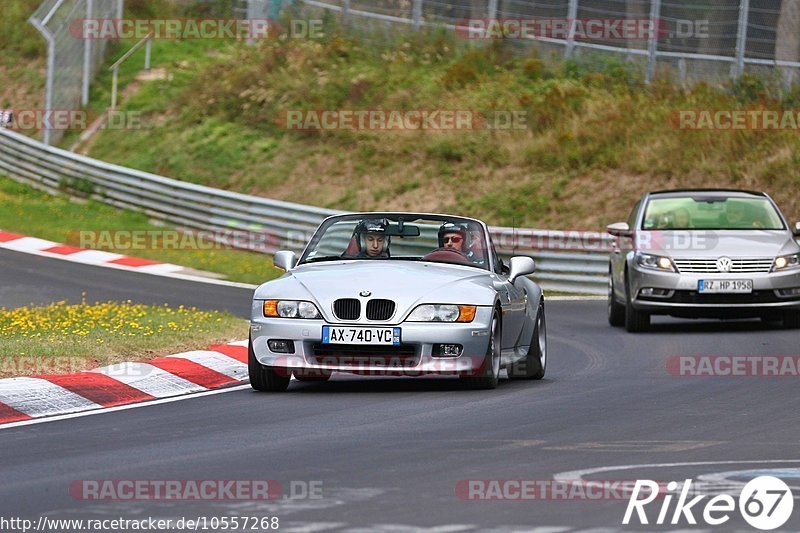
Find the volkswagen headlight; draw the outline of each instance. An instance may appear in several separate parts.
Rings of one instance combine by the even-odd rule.
[[[776,257],[773,264],[773,271],[782,271],[786,270],[800,267],[800,253],[794,254]]]
[[[635,256],[636,264],[645,268],[664,271],[677,272],[674,264],[669,257],[643,253],[639,251]]]

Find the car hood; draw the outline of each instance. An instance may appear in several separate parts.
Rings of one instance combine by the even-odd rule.
[[[711,231],[699,231],[663,231],[653,232],[640,243],[640,249],[649,253],[655,253],[669,256],[676,259],[691,258],[718,258],[724,256],[735,257],[772,258],[779,255],[798,253],[800,247],[788,231],[752,230],[737,231],[733,230]]]
[[[315,302],[326,320],[336,321],[332,313],[333,301],[340,298],[356,298],[365,302],[370,299],[379,298],[394,300],[397,305],[396,319],[402,318],[420,303],[452,303],[476,305],[493,305],[495,296],[494,277],[490,272],[471,267],[411,261],[375,260],[353,260],[304,265],[296,268],[280,278],[264,284],[257,289],[254,298],[259,299],[277,298],[306,299]],[[361,296],[362,291],[370,291],[369,297]]]

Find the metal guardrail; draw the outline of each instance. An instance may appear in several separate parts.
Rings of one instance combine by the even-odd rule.
[[[151,217],[179,227],[221,233],[239,231],[262,233],[268,237],[269,246],[260,251],[279,249],[301,250],[322,219],[339,211],[286,202],[227,191],[177,180],[100,161],[47,145],[14,132],[0,128],[0,172],[18,181],[52,192],[79,193],[110,205],[142,212]],[[514,255],[529,255],[537,261],[537,273],[533,276],[545,289],[575,293],[606,294],[608,252],[610,236],[600,233],[539,230],[498,227],[490,227],[499,254],[507,257]]]

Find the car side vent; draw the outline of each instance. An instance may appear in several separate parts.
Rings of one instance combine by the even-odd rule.
[[[360,317],[361,311],[361,304],[358,299],[348,298],[343,298],[335,301],[333,306],[336,317],[342,320],[356,320]]]
[[[382,299],[372,299],[367,303],[366,312],[367,319],[372,320],[387,320],[392,317],[395,311],[395,302],[390,300]]]

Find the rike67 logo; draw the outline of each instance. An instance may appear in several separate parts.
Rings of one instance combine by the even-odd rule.
[[[686,479],[681,487],[677,481],[668,482],[665,493],[658,489],[664,486],[652,480],[637,480],[622,521],[624,526],[637,521],[643,525],[651,524],[644,508],[663,495],[663,499],[657,518],[652,524],[657,525],[697,524],[697,513],[707,525],[718,526],[727,523],[737,508],[740,514],[749,525],[760,530],[773,530],[785,524],[792,514],[794,501],[792,491],[786,483],[776,477],[768,476],[759,476],[748,482],[742,489],[738,497],[738,507],[735,497],[729,494],[718,494],[703,502],[708,494],[692,495],[692,479]],[[673,509],[672,505],[674,495],[680,486],[680,492]]]

